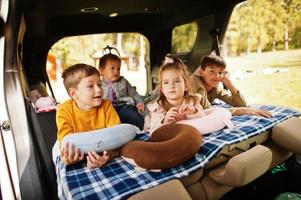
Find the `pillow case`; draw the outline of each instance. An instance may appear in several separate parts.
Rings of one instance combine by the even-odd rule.
[[[64,137],[61,143],[63,146],[67,143],[72,144],[76,147],[80,149],[81,152],[86,153],[93,151],[100,152],[107,150],[115,149],[120,147],[135,138],[137,132],[140,132],[136,126],[129,124],[119,124],[111,127],[84,132],[69,134]]]
[[[201,134],[206,134],[217,131],[222,129],[226,126],[231,129],[233,128],[233,124],[231,121],[232,114],[231,113],[228,109],[216,107],[212,107],[214,108],[205,109],[204,111],[206,115],[201,117],[197,118],[182,120],[181,120],[175,123],[180,124],[185,124],[190,125],[194,127],[199,130]]]

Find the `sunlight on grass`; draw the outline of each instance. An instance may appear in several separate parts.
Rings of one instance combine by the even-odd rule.
[[[236,57],[230,57],[226,58],[228,69],[232,75],[233,81],[244,95],[249,105],[250,104],[266,104],[286,106],[300,110],[301,110],[301,49],[298,50],[282,51],[262,53],[263,54],[252,54],[248,56]]]

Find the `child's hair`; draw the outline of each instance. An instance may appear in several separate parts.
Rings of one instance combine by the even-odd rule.
[[[207,68],[205,67],[212,66],[217,66],[222,68],[226,68],[226,64],[222,57],[214,55],[206,55],[202,57],[200,64],[201,68],[204,70]]]
[[[193,103],[196,103],[196,98],[195,96],[191,94],[192,88],[191,90],[191,85],[189,77],[189,73],[186,66],[180,59],[176,57],[172,58],[170,57],[166,57],[165,62],[161,65],[158,73],[159,81],[159,98],[157,101],[158,103],[162,105],[165,110],[169,110],[172,106],[169,102],[167,102],[166,98],[163,93],[162,90],[162,73],[167,70],[174,69],[182,72],[182,76],[184,80],[185,85],[187,89],[188,90],[184,92],[184,100],[190,102],[192,99]]]
[[[121,59],[116,55],[111,53],[107,53],[109,54],[106,54],[100,58],[99,63],[99,69],[104,69],[105,66],[108,60],[116,61],[121,63]]]
[[[86,64],[80,63],[81,64],[76,64],[68,68],[62,73],[62,77],[64,80],[64,85],[67,91],[68,91],[69,88],[76,88],[79,83],[83,78],[91,76],[97,74],[95,75],[101,76],[96,68]]]

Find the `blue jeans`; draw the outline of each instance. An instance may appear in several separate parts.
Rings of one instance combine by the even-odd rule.
[[[144,117],[137,111],[136,107],[132,105],[128,105],[124,104],[125,105],[114,105],[114,107],[118,114],[122,123],[127,123],[132,124],[136,126],[141,130],[143,130],[144,122]]]

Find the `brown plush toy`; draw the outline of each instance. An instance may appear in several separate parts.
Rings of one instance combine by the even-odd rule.
[[[121,150],[121,154],[124,159],[133,164],[145,169],[164,169],[171,168],[183,163],[191,158],[199,151],[202,139],[202,134],[195,128],[189,125],[183,124],[171,124],[160,127],[156,130],[148,141],[132,141],[123,146]]]

